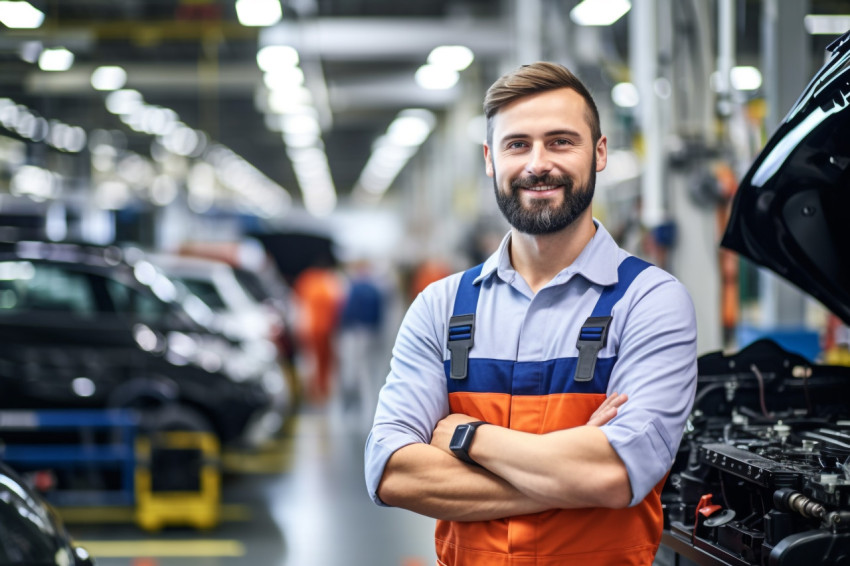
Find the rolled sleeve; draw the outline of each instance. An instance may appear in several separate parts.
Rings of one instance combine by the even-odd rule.
[[[434,294],[425,292],[414,301],[404,318],[394,347],[387,380],[380,393],[373,426],[366,443],[365,452],[365,479],[369,495],[376,504],[385,505],[376,494],[387,463],[393,453],[404,446],[415,443],[428,443],[438,421],[446,416],[449,411],[443,362],[442,326],[434,324],[428,297]]]
[[[618,356],[607,392],[627,393],[629,399],[621,408],[616,418],[601,427],[627,469],[633,496],[630,505],[636,505],[664,478],[672,466],[693,402],[696,386],[696,321],[692,302],[683,285],[671,277],[645,291],[629,307],[619,347]]]

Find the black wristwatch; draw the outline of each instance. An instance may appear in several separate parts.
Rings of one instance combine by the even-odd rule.
[[[484,421],[478,421],[476,422],[471,422],[458,425],[455,430],[452,437],[449,448],[458,458],[472,465],[479,465],[469,456],[469,452],[475,432],[480,425],[489,424]]]

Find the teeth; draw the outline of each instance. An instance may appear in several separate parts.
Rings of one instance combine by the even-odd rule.
[[[548,186],[544,186],[526,187],[530,190],[537,191],[546,191],[555,189],[558,186],[552,186],[546,185]]]

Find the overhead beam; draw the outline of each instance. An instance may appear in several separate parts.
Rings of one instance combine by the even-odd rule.
[[[425,58],[433,47],[448,44],[461,44],[470,48],[477,57],[500,56],[512,47],[513,32],[502,19],[422,18],[322,18],[310,21],[286,21],[260,30],[259,45],[290,45],[296,48],[302,56],[319,57],[326,61],[376,61],[413,60],[425,63]]]

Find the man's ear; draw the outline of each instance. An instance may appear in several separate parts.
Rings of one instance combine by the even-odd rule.
[[[596,152],[596,171],[600,172],[604,170],[607,164],[607,139],[605,136],[601,136],[597,142],[595,150]]]
[[[493,164],[492,157],[489,145],[485,142],[483,145],[483,151],[485,163],[485,171],[488,177],[494,177],[495,172]]]

